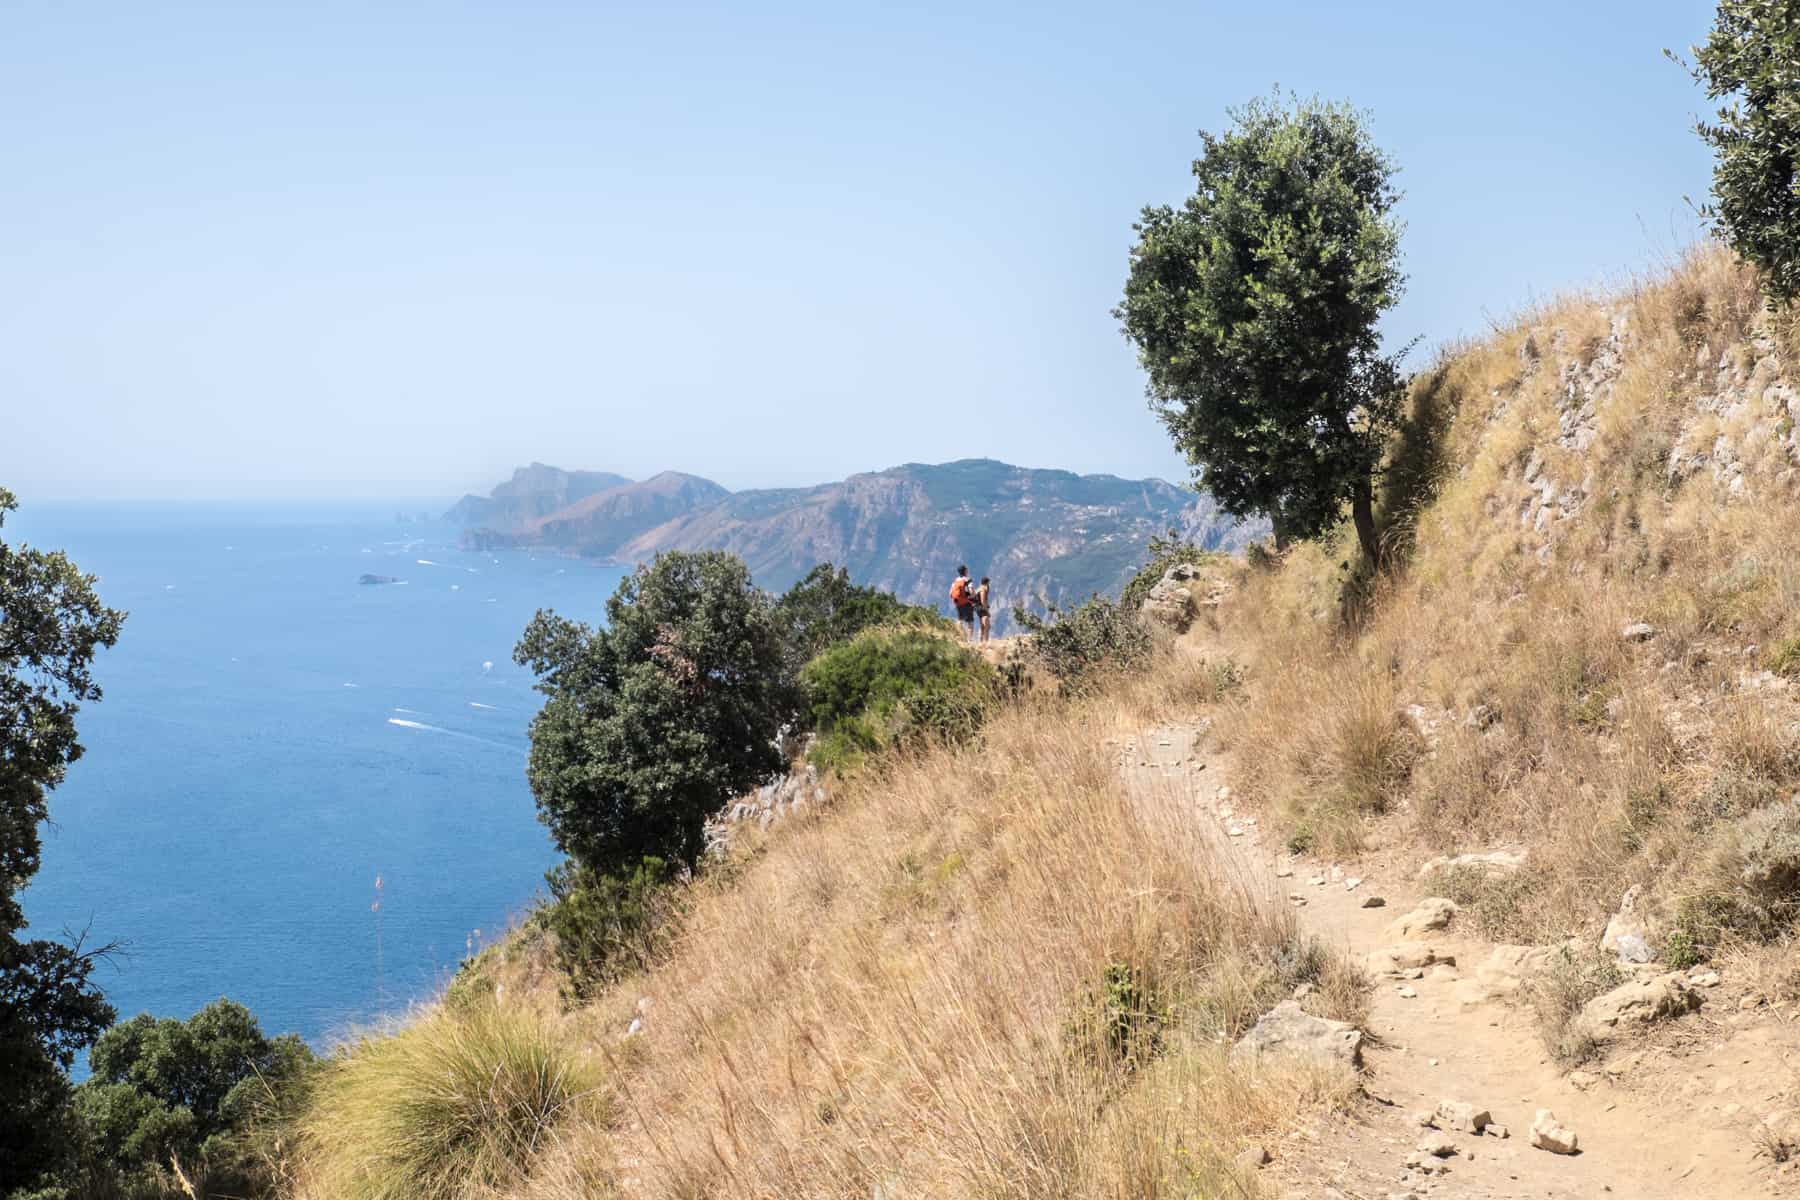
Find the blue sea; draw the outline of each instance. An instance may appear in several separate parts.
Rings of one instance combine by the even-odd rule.
[[[397,515],[393,506],[27,505],[0,530],[5,541],[66,550],[83,570],[99,575],[102,600],[130,612],[117,647],[100,654],[94,672],[105,694],[78,717],[85,753],[52,795],[41,870],[22,896],[34,936],[86,930],[89,943],[120,942],[98,976],[120,1013],[184,1017],[221,995],[245,1003],[271,1032],[295,1030],[317,1046],[440,989],[471,945],[490,940],[526,912],[556,854],[536,815],[525,777],[528,724],[541,699],[510,654],[523,627],[540,606],[595,624],[622,570],[561,557],[460,551],[452,526]],[[359,585],[361,574],[392,576],[404,583]]]

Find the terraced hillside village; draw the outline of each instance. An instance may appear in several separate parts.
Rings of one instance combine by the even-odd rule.
[[[1044,655],[1021,660],[1037,684],[996,707],[974,737],[899,747],[846,771],[811,769],[720,814],[711,865],[667,899],[651,938],[579,1000],[560,976],[554,938],[532,922],[470,961],[437,1006],[343,1051],[294,1138],[296,1195],[377,1195],[408,1166],[371,1148],[395,1143],[392,1113],[436,1067],[490,1041],[527,1053],[538,1109],[479,1109],[528,1142],[466,1127],[479,1180],[429,1194],[522,1196],[1771,1196],[1791,1193],[1800,1138],[1800,966],[1791,937],[1800,877],[1800,645],[1793,328],[1766,314],[1749,271],[1710,247],[1655,278],[1525,311],[1489,338],[1450,351],[1415,380],[1380,502],[1403,538],[1380,579],[1357,576],[1348,527],[1320,543],[1157,565],[1136,598],[1159,631],[1142,653],[1087,673]],[[477,1088],[493,1105],[505,1072]]]

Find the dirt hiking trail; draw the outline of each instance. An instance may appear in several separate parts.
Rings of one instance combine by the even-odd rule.
[[[1722,1020],[1733,999],[1722,990],[1710,995],[1703,1011],[1673,1024],[1706,1021],[1707,1049],[1665,1039],[1629,1045],[1605,1063],[1566,1073],[1545,1052],[1529,1007],[1506,998],[1519,986],[1517,954],[1475,938],[1456,921],[1402,941],[1389,926],[1426,898],[1416,881],[1373,860],[1340,866],[1291,856],[1249,813],[1235,813],[1230,801],[1230,761],[1210,747],[1204,727],[1185,725],[1138,731],[1119,748],[1121,767],[1145,804],[1174,805],[1207,828],[1249,886],[1272,904],[1295,907],[1302,930],[1362,962],[1399,943],[1411,950],[1401,961],[1440,960],[1431,966],[1402,968],[1398,978],[1375,975],[1364,1049],[1363,1093],[1348,1117],[1331,1117],[1267,1149],[1274,1159],[1261,1173],[1274,1195],[1309,1200],[1403,1200],[1407,1198],[1581,1198],[1611,1196],[1635,1200],[1800,1196],[1800,1176],[1759,1151],[1753,1130],[1800,1068],[1800,1037],[1778,1016],[1741,1024]],[[1446,1100],[1487,1110],[1509,1137],[1424,1128],[1417,1118]],[[1536,1111],[1547,1108],[1579,1137],[1579,1153],[1567,1156],[1532,1147],[1531,1129]],[[1449,1137],[1457,1152],[1442,1160],[1417,1151],[1426,1137]]]

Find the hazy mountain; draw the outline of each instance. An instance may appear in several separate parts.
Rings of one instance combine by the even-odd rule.
[[[1016,602],[1073,602],[1095,592],[1116,592],[1143,561],[1149,537],[1175,527],[1202,545],[1236,549],[1261,532],[1220,514],[1209,498],[1163,481],[1021,468],[990,460],[966,460],[939,465],[909,464],[808,488],[749,490],[732,494],[702,478],[672,473],[608,488],[545,515],[467,532],[472,544],[544,546],[631,562],[647,560],[663,549],[723,549],[744,558],[761,586],[782,590],[821,560],[843,565],[858,582],[875,584],[911,601],[942,606],[955,566],[966,562],[977,576],[990,575],[1003,611]]]

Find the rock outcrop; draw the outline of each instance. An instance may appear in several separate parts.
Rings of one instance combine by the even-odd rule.
[[[1589,1001],[1572,1023],[1576,1032],[1597,1043],[1609,1042],[1630,1031],[1657,1021],[1680,1016],[1699,1007],[1703,998],[1681,972],[1670,973],[1631,980]]]
[[[1306,1012],[1298,1002],[1287,1000],[1265,1013],[1233,1048],[1231,1058],[1234,1063],[1251,1064],[1273,1055],[1295,1055],[1320,1061],[1340,1063],[1351,1068],[1360,1068],[1364,1036],[1361,1030],[1346,1022],[1322,1018]]]

